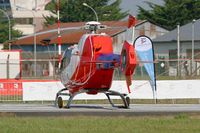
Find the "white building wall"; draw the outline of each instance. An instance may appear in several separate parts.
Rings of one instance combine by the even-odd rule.
[[[147,21],[143,23],[136,26],[135,35],[135,37],[137,37],[141,35],[142,34],[142,30],[144,30],[144,35],[145,35],[151,38],[152,39],[153,39],[159,36],[163,35],[168,32],[169,32],[169,31],[156,25],[154,25],[154,24]],[[153,28],[154,26],[154,30]]]
[[[34,32],[34,26],[32,25],[25,25],[21,24],[17,24],[13,26],[13,29],[18,30],[19,30],[24,34],[22,35],[27,35],[35,33]]]
[[[45,5],[49,3],[52,0],[10,0],[12,15],[13,18],[16,19],[23,18],[21,19],[25,19],[32,18],[33,19],[33,23],[29,24],[22,24],[18,23],[13,27],[16,29],[22,31],[23,35],[33,34],[33,33],[38,31],[42,29],[43,29],[43,25],[44,21],[45,21],[44,16],[55,16],[54,14],[49,11],[45,10]],[[35,23],[35,28],[34,26]]]
[[[21,61],[20,57],[21,55],[20,51],[0,51],[0,79],[12,78],[10,79],[20,78],[20,72],[21,66],[20,61]]]
[[[151,23],[147,21],[147,22],[140,24],[135,27],[135,38],[136,38],[141,35],[141,30],[144,30],[144,35],[145,35],[151,38],[152,39],[153,39],[168,32],[168,31],[162,28]],[[123,32],[113,37],[113,45],[114,53],[120,54],[121,52],[121,48],[122,50],[123,43],[125,39],[125,32]],[[155,26],[155,31],[151,31],[150,29],[151,25]]]
[[[47,3],[48,5],[48,3],[52,1],[50,0],[10,0],[12,10],[17,8],[15,7],[18,6],[28,9],[29,10],[35,9],[38,10],[44,10]]]

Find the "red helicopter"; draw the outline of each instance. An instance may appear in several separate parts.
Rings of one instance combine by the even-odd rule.
[[[65,87],[58,92],[56,96],[55,102],[59,108],[65,107],[66,108],[70,108],[71,103],[73,99],[77,94],[84,93],[95,95],[99,93],[104,93],[107,97],[110,103],[114,107],[116,107],[109,96],[120,96],[123,102],[123,108],[129,108],[130,100],[127,94],[122,94],[122,93],[110,90],[111,85],[115,68],[120,67],[126,77],[127,87],[130,94],[131,77],[136,67],[136,56],[133,44],[134,34],[134,28],[136,23],[136,19],[129,15],[129,21],[128,28],[126,32],[126,39],[124,42],[122,50],[120,55],[113,53],[112,41],[111,37],[103,33],[97,33],[97,31],[103,29],[108,28],[106,26],[94,21],[86,23],[85,29],[90,31],[90,33],[87,33],[82,36],[78,44],[67,48],[63,54],[60,69],[61,81]],[[66,106],[63,105],[63,101],[62,96],[69,96],[69,98]]]

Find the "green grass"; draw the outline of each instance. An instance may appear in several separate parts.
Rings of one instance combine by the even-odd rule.
[[[191,133],[200,133],[200,118],[195,116],[196,117],[191,117],[185,114],[181,114],[173,117],[172,116],[164,117],[86,117],[82,116],[72,117],[35,117],[37,118],[29,117],[13,117],[15,116],[0,117],[0,133],[135,133]]]

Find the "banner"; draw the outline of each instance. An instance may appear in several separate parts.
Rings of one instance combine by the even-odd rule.
[[[151,83],[150,81],[153,90],[153,94],[155,98],[156,96],[155,97],[156,87],[156,77],[155,70],[154,59],[154,55],[153,44],[150,38],[146,36],[142,35],[137,38],[136,39],[134,43],[135,45],[135,49],[138,56],[140,60],[140,62],[144,64],[145,69],[150,77],[151,81]]]
[[[22,86],[22,82],[16,80],[15,82],[14,80],[8,81],[4,80],[0,80],[0,96],[22,96],[23,90]]]

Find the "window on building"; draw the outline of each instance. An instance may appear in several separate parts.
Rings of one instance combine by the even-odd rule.
[[[195,49],[194,52],[194,59],[200,59],[200,49]],[[191,49],[187,49],[186,51],[187,55],[187,58],[191,59],[192,57],[192,50]]]
[[[0,0],[0,3],[9,3],[9,0]]]
[[[10,8],[10,1],[8,0],[0,0],[0,8],[5,10],[9,10]]]
[[[171,50],[169,50],[169,59],[177,59],[177,50],[175,49]]]
[[[177,64],[177,57],[178,59],[177,53],[177,49],[172,49],[174,50],[169,50],[169,66],[176,68]]]
[[[17,24],[33,24],[33,18],[15,18],[16,25]]]

